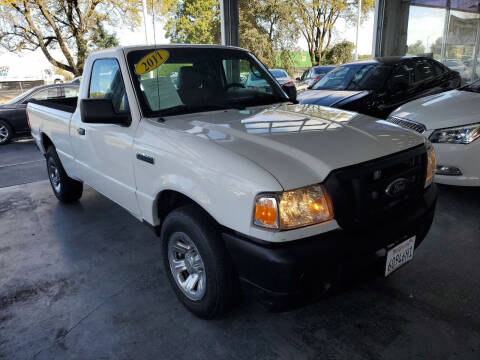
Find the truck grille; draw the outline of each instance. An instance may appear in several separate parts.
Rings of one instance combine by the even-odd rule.
[[[375,160],[337,170],[331,173],[324,184],[332,197],[334,206],[335,218],[341,227],[345,229],[367,228],[378,222],[384,223],[397,219],[403,212],[408,211],[423,194],[425,181],[427,156],[425,147],[422,145],[413,149]]]
[[[426,131],[426,127],[422,124],[409,120],[393,116],[389,116],[386,121],[395,124],[404,128],[407,129],[415,131],[419,133],[422,133]]]

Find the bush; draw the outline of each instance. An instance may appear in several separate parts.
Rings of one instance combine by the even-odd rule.
[[[340,64],[349,62],[353,60],[352,52],[356,46],[351,42],[345,40],[336,44],[330,49],[326,52],[324,60],[324,64]]]

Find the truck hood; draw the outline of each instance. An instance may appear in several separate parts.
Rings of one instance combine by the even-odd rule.
[[[468,91],[454,90],[430,96],[413,101],[400,107],[391,114],[400,117],[420,123],[426,126],[427,130],[431,130],[449,127],[459,126],[479,122],[478,115],[480,112],[480,94]]]
[[[332,170],[378,158],[410,148],[424,143],[423,137],[414,133],[367,116],[338,109],[312,105],[298,104],[283,104],[281,105],[250,108],[246,110],[230,110],[191,114],[165,118],[165,124],[170,127],[214,142],[220,146],[247,158],[269,172],[277,179],[284,189],[291,189],[322,182]]]
[[[370,93],[367,91],[353,91],[331,90],[308,90],[298,95],[297,100],[301,103],[313,104],[318,105],[329,106],[333,106],[339,102],[347,99],[353,97],[356,99],[367,95]]]

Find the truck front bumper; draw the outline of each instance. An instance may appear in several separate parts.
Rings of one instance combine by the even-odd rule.
[[[241,280],[261,291],[263,296],[272,301],[280,300],[315,291],[312,287],[318,287],[332,280],[338,280],[340,269],[346,264],[363,259],[366,261],[374,255],[378,258],[386,255],[378,253],[399,243],[412,236],[416,236],[415,247],[422,242],[429,230],[433,220],[437,196],[437,187],[433,184],[425,192],[412,211],[405,213],[403,217],[387,223],[383,222],[378,224],[375,229],[361,232],[351,232],[339,229],[314,236],[281,244],[271,244],[260,240],[248,238],[228,231],[223,233],[223,238]]]

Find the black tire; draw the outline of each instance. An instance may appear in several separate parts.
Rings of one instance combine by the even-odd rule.
[[[50,146],[46,152],[47,171],[52,189],[56,197],[61,201],[65,203],[70,203],[78,201],[81,197],[83,192],[83,183],[68,177],[63,167],[54,146]]]
[[[13,137],[14,133],[12,128],[9,123],[6,122],[2,120],[0,120],[0,145],[4,145],[9,143]]]
[[[214,221],[198,207],[193,205],[188,205],[174,210],[166,218],[161,229],[162,251],[164,266],[171,285],[177,296],[186,308],[200,318],[207,319],[222,317],[232,306],[235,292],[238,285],[238,280],[228,255]],[[174,277],[174,272],[170,266],[169,253],[169,242],[174,240],[180,234],[186,235],[194,245],[196,251],[200,254],[205,276],[204,296],[199,299],[193,300],[186,295]]]

